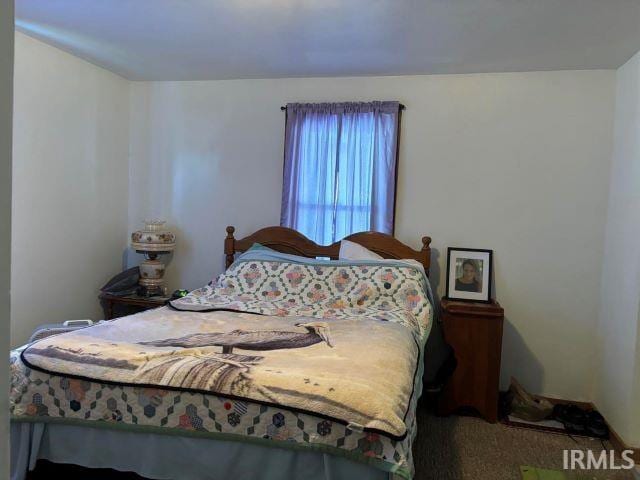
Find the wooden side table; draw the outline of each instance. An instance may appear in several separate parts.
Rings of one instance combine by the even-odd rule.
[[[453,412],[460,407],[474,407],[487,422],[495,423],[498,418],[498,396],[504,312],[497,302],[487,303],[465,302],[443,299],[441,303],[443,327],[445,339],[454,349],[457,362],[457,367],[452,377],[442,393],[438,403],[438,412],[445,415]]]
[[[99,297],[104,311],[105,319],[110,320],[142,311],[157,308],[163,306],[168,301],[170,297],[161,296],[149,297],[144,297],[136,295],[118,296],[102,293]]]

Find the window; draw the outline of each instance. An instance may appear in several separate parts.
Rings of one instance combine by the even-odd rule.
[[[313,104],[288,104],[286,109],[285,148],[281,225],[296,229],[317,243],[327,245],[353,233],[370,230],[393,234],[399,117],[399,102],[370,102],[365,103]]]

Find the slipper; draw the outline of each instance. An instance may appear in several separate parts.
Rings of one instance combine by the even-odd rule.
[[[556,404],[552,413],[553,418],[563,424],[565,428],[569,433],[584,434],[586,429],[585,425],[586,423],[586,412],[578,406],[572,404],[564,405]]]
[[[551,418],[561,423],[565,420],[566,414],[567,405],[563,404],[555,404],[552,411]]]
[[[601,414],[594,410],[586,412],[585,417],[585,426],[586,432],[590,435],[594,437],[601,438],[605,439],[609,437],[609,430],[603,417]]]

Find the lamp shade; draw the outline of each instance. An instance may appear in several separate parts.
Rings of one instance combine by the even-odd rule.
[[[131,244],[133,249],[140,253],[154,252],[155,253],[169,253],[175,249],[176,238],[174,234],[164,228],[166,222],[153,220],[151,221],[145,221],[145,227],[141,230],[133,232],[131,238]]]

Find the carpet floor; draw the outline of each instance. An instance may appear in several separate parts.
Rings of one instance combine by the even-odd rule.
[[[602,450],[602,444],[599,440],[575,437],[575,441],[568,436],[526,429],[510,427],[502,424],[490,424],[481,419],[461,416],[438,417],[428,414],[419,414],[419,433],[414,446],[414,459],[416,467],[415,480],[513,480],[522,478],[518,467],[525,465],[548,469],[563,470],[563,450],[570,449],[592,450],[598,455]],[[579,471],[581,475],[591,479],[609,479],[622,480],[633,479],[633,474],[627,470],[601,470],[599,471]],[[610,443],[605,441],[605,448],[612,449]]]

